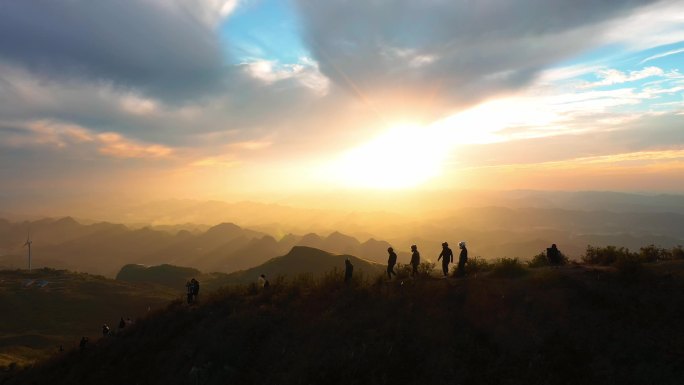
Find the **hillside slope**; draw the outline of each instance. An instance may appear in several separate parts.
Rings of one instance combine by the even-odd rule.
[[[572,267],[535,269],[516,279],[482,274],[465,279],[402,281],[387,283],[383,281],[343,283],[338,275],[315,282],[303,280],[258,291],[254,286],[224,289],[198,307],[188,307],[177,301],[165,311],[148,317],[120,338],[103,340],[82,352],[72,351],[33,369],[10,375],[2,384],[90,384],[454,384],[680,384],[684,374],[684,265],[679,261],[648,266],[642,273],[627,280],[612,268]]]
[[[171,300],[183,293],[148,284],[136,284],[110,280],[99,276],[48,269],[37,269],[32,271],[0,271],[0,368],[14,362],[25,364],[56,351],[59,345],[69,348],[76,346],[81,336],[98,337],[101,333],[101,327],[105,322],[114,329],[121,316],[134,319],[167,304]]]
[[[302,274],[309,274],[318,277],[335,269],[342,271],[345,265],[345,259],[349,258],[354,267],[355,274],[377,275],[385,269],[382,265],[349,255],[336,255],[315,248],[303,246],[295,246],[284,256],[273,258],[258,266],[245,270],[226,275],[223,283],[230,284],[241,284],[254,282],[262,273],[271,279],[280,276],[294,278]]]

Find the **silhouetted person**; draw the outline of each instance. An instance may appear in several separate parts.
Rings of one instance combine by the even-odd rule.
[[[81,341],[80,339],[79,347],[81,351],[84,351],[88,343],[88,337],[82,337]]]
[[[452,250],[448,247],[448,243],[443,241],[442,245],[443,249],[438,258],[438,262],[441,258],[442,264],[443,274],[445,278],[448,276],[449,267],[449,263],[453,263],[453,254]]]
[[[353,273],[353,265],[350,261],[348,257],[345,261],[345,269],[344,282],[347,283],[351,281]]]
[[[389,247],[387,250],[389,254],[388,261],[387,271],[388,279],[390,279],[391,281],[392,275],[396,275],[396,272],[394,272],[394,267],[396,264],[397,260],[397,256],[392,247]]]
[[[552,244],[551,248],[547,248],[547,258],[550,265],[554,266],[561,265],[562,263],[562,259],[561,254],[559,250],[556,245],[557,244]]]
[[[64,351],[63,345],[59,345],[59,351],[58,349],[59,353],[65,352]]]
[[[186,284],[187,299],[187,303],[190,304],[192,303],[193,295],[193,289],[191,281],[187,281]]]
[[[192,292],[193,302],[196,302],[198,298],[198,295],[200,286],[198,281],[194,278],[192,278],[191,281],[192,288]]]
[[[270,283],[269,282],[264,274],[261,274],[258,280],[260,286],[265,289],[270,287]]]
[[[121,317],[118,326],[119,331],[120,331],[126,327],[126,322],[125,322],[123,317]]]
[[[468,258],[468,253],[465,242],[461,241],[460,243],[459,241],[459,248],[461,249],[458,262],[457,273],[458,276],[464,276],[465,274],[465,266],[467,262]]]
[[[414,278],[417,277],[418,273],[418,267],[420,263],[420,255],[415,244],[411,246],[412,256],[410,262],[410,263],[412,267],[412,275]]]
[[[102,332],[103,336],[108,336],[110,332],[110,328],[105,324],[103,324],[102,328]]]

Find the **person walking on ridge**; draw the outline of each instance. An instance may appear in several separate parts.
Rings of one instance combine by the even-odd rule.
[[[186,284],[187,302],[189,304],[193,303],[192,302],[193,296],[193,289],[192,282],[187,280]]]
[[[415,278],[418,276],[418,267],[420,263],[420,255],[417,249],[417,247],[415,244],[411,246],[412,256],[410,262],[410,263],[412,267],[412,277]]]
[[[265,274],[261,274],[259,278],[258,279],[258,283],[261,288],[266,289],[270,287],[270,283],[269,282],[266,278]]]
[[[461,249],[458,262],[457,273],[458,276],[464,276],[465,274],[465,266],[467,262],[468,258],[468,251],[466,247],[465,241],[461,241],[460,243],[459,241],[459,248]]]
[[[448,278],[449,264],[453,262],[453,254],[452,250],[448,247],[448,243],[443,241],[442,245],[443,249],[438,258],[438,262],[441,258],[442,262],[442,266],[444,278]]]
[[[198,281],[194,278],[191,279],[192,292],[193,302],[196,302],[198,298],[198,295],[200,286]]]
[[[552,244],[550,248],[547,248],[547,258],[550,266],[558,266],[562,264],[563,262],[560,251],[558,249],[556,244]]]
[[[394,267],[397,261],[397,256],[392,247],[389,247],[387,250],[389,254],[387,270],[388,279],[391,280],[392,278],[392,274],[396,276],[396,272],[394,272]]]
[[[350,261],[349,258],[346,258],[345,263],[345,269],[344,282],[347,283],[351,281],[353,273],[353,265]]]

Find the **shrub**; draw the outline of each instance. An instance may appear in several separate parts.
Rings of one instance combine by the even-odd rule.
[[[421,262],[418,267],[419,275],[419,276],[424,277],[429,277],[432,273],[435,268],[436,264],[430,261],[424,261],[426,262]]]
[[[678,245],[678,246],[672,248],[670,252],[672,258],[675,259],[684,259],[684,249],[682,245]]]
[[[472,258],[470,257],[466,265],[466,271],[470,273],[479,273],[489,271],[491,271],[493,267],[492,263],[480,256]]]
[[[672,259],[672,252],[673,251],[658,247],[653,244],[640,248],[639,257],[642,262],[656,262],[662,260],[667,260]]]
[[[642,275],[644,269],[641,263],[645,260],[641,256],[634,253],[626,253],[628,254],[619,256],[615,264],[618,271],[618,275],[621,280],[628,283],[632,283],[637,281]]]
[[[493,265],[492,271],[492,275],[498,277],[506,278],[510,278],[519,277],[525,275],[527,271],[524,265],[516,258],[507,258],[503,258],[497,259]]]
[[[623,247],[610,246],[602,247],[595,247],[588,245],[584,255],[582,257],[582,261],[588,264],[609,265],[613,264],[620,258],[630,257],[634,254],[629,251],[630,250]]]
[[[534,256],[531,260],[527,261],[527,266],[531,268],[537,268],[542,267],[549,266],[548,257],[547,259],[546,251],[542,251],[542,252]]]
[[[406,264],[398,263],[395,267],[394,271],[396,272],[396,278],[399,279],[406,279],[410,277],[412,271],[412,267],[410,264]]]
[[[545,250],[540,253],[534,256],[531,260],[527,261],[527,266],[531,268],[538,268],[543,267],[550,266],[548,259],[547,253]],[[564,254],[560,251],[560,256],[559,265],[565,265],[569,263],[569,258]]]

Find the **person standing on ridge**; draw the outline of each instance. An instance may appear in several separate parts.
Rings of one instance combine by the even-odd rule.
[[[192,283],[191,281],[187,281],[185,286],[186,286],[187,299],[187,303],[190,304],[192,303],[193,295],[193,290]]]
[[[411,246],[412,256],[410,262],[410,263],[412,267],[412,277],[415,278],[418,276],[418,267],[420,263],[420,255],[417,249],[417,247],[415,244]]]
[[[547,258],[550,266],[557,266],[562,264],[562,259],[561,254],[558,248],[557,248],[556,244],[552,244],[550,248],[547,248]]]
[[[345,263],[345,269],[344,282],[347,283],[351,281],[353,273],[353,265],[350,261],[349,258],[346,258]]]
[[[87,345],[89,341],[88,337],[83,336],[79,343],[79,345],[80,351],[83,352],[86,348]]]
[[[196,302],[198,298],[199,288],[199,282],[194,278],[192,278],[191,281],[192,288],[192,292],[193,302]]]
[[[441,258],[442,260],[442,266],[444,278],[448,278],[449,264],[453,262],[453,254],[452,250],[448,247],[448,243],[443,241],[442,245],[443,249],[438,258],[438,262]]]
[[[260,286],[265,289],[269,288],[270,287],[270,283],[269,282],[266,278],[265,274],[261,274],[258,279],[259,286]]]
[[[390,280],[392,279],[392,275],[393,273],[396,277],[396,272],[394,272],[394,267],[397,261],[397,256],[392,247],[389,247],[387,250],[389,254],[387,270],[388,278]]]
[[[104,323],[102,327],[102,331],[103,337],[104,337],[108,336],[110,332],[110,328],[105,324]]]
[[[123,317],[121,317],[118,326],[119,331],[120,331],[126,327],[126,324]]]
[[[466,247],[465,241],[461,241],[458,245],[461,250],[460,252],[457,270],[457,275],[460,276],[464,276],[465,274],[465,266],[467,262],[468,258],[468,251]]]

